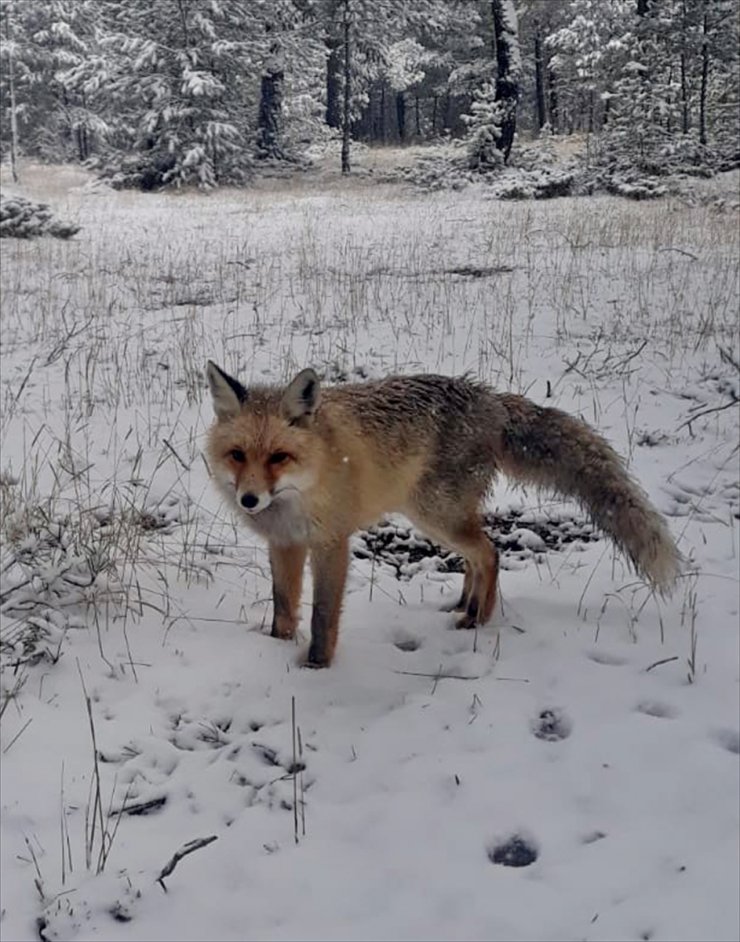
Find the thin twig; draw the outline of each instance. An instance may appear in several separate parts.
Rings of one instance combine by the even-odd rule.
[[[163,442],[167,447],[172,454],[180,464],[186,471],[190,471],[190,466],[183,461],[177,453],[176,451],[167,439],[163,437]]]
[[[423,677],[432,679],[438,681],[441,679],[455,679],[468,681],[480,679],[480,675],[474,676],[466,676],[443,673],[439,671],[435,673],[416,672],[412,671],[397,670],[393,673],[404,675]]]
[[[305,763],[303,759],[303,747],[300,727],[297,727],[298,747],[298,753],[300,769],[300,797],[301,819],[301,825],[302,837],[306,835],[305,820],[305,788],[304,777]]]
[[[473,675],[469,676],[441,673],[431,673],[397,670],[393,673],[404,675],[423,677],[437,681],[443,679],[454,679],[464,681],[480,680],[482,675]],[[494,676],[493,679],[499,681],[529,683],[529,678],[523,678]]]
[[[187,843],[176,852],[164,868],[160,872],[155,882],[159,883],[164,891],[168,892],[164,882],[164,878],[169,876],[174,870],[179,861],[184,857],[193,852],[208,845],[217,839],[217,835],[212,835],[206,838],[200,838],[192,840]]]
[[[295,696],[291,696],[292,743],[293,766],[292,771],[293,793],[294,840],[297,845],[299,843],[298,826],[297,785],[297,748],[296,725],[296,713]]]
[[[19,731],[8,744],[3,750],[3,754],[6,754],[12,746],[22,734],[32,721],[34,717],[30,717],[26,722]]]
[[[76,659],[78,671],[80,677],[88,714],[93,750],[95,791],[93,813],[93,824],[92,828],[90,852],[92,852],[92,842],[94,838],[95,826],[95,813],[97,809],[99,819],[101,847],[97,868],[97,874],[101,873],[104,866],[105,836],[106,831],[103,816],[102,796],[98,756],[97,741],[91,700],[87,692],[79,660]]]
[[[677,426],[677,430],[689,425],[698,419],[707,415],[723,411],[732,407],[740,408],[740,400],[734,399],[718,407],[713,407],[696,413],[686,420]]]
[[[695,261],[698,261],[698,256],[688,251],[682,249],[675,246],[671,246],[658,249],[659,252],[666,252],[671,251],[676,252],[685,256]]]
[[[43,879],[35,852],[27,836],[24,833],[23,837],[32,859],[37,876],[36,880],[34,881],[42,902],[46,902],[46,899],[43,887]]]
[[[735,358],[732,352],[729,348],[725,348],[718,344],[718,348],[720,353],[720,358],[731,365],[740,373],[740,361]]]
[[[664,664],[678,660],[678,656],[672,656],[667,658],[661,659],[649,665],[645,670],[645,672],[648,672],[655,668]]]

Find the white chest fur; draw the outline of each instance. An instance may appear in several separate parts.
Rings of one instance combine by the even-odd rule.
[[[293,491],[280,495],[262,512],[256,515],[246,517],[244,522],[269,541],[278,545],[287,545],[309,541],[311,529],[311,522],[305,511],[301,495]]]

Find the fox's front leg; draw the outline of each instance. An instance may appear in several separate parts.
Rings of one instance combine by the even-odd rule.
[[[311,631],[311,642],[306,666],[317,668],[328,667],[331,662],[337,642],[338,626],[348,567],[348,539],[342,538],[327,545],[312,548],[311,561],[314,584],[314,592]]]
[[[272,574],[273,596],[273,611],[272,636],[284,639],[294,638],[299,619],[299,613],[304,565],[307,553],[307,547],[301,543],[287,546],[270,545],[269,552]]]

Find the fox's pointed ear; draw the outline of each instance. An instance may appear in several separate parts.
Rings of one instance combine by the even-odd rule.
[[[238,414],[242,405],[248,399],[248,392],[237,380],[229,376],[211,361],[208,361],[206,373],[213,401],[214,410],[218,419],[224,419],[231,418]]]
[[[282,397],[282,411],[291,423],[310,416],[317,410],[321,398],[319,377],[313,369],[307,368],[300,372],[287,387]]]

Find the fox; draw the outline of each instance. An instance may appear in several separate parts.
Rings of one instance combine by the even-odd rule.
[[[313,602],[306,667],[327,668],[334,657],[349,561],[350,535],[390,513],[401,513],[423,533],[464,557],[462,593],[455,607],[457,628],[472,629],[489,621],[498,596],[499,554],[482,529],[482,508],[499,474],[576,501],[625,554],[633,569],[661,594],[669,594],[680,571],[682,558],[664,520],[610,444],[586,422],[554,407],[543,407],[518,393],[498,392],[470,376],[396,375],[373,381],[322,387],[317,372],[304,368],[286,386],[245,385],[208,360],[206,372],[215,418],[206,435],[206,458],[215,486],[244,523],[267,541],[272,580],[273,613],[271,635],[279,639],[295,639],[307,556],[313,576]]]

